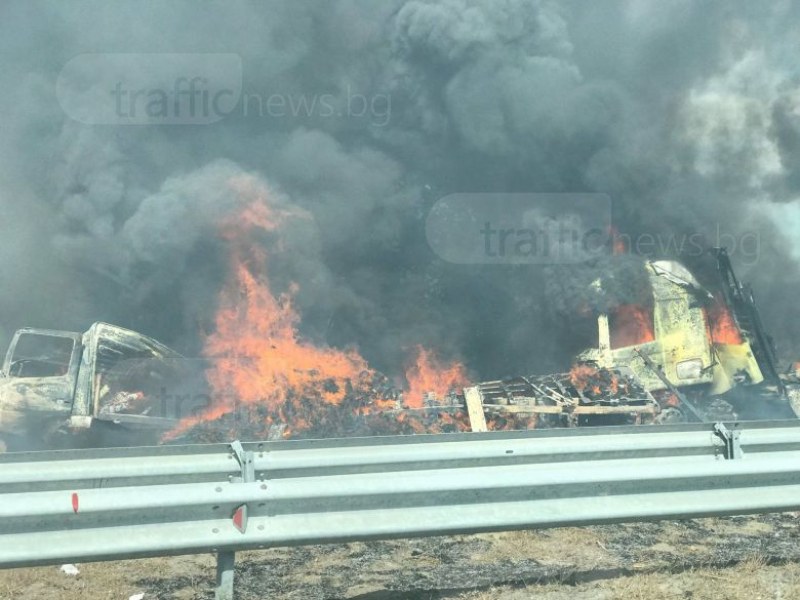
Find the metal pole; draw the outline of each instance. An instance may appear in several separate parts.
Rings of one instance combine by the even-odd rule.
[[[235,552],[218,552],[217,557],[216,586],[215,593],[215,600],[233,600],[234,594]]]

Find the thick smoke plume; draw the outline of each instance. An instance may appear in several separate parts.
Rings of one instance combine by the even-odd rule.
[[[800,282],[796,261],[797,231],[786,224],[800,224],[800,98],[794,46],[800,22],[794,3],[612,1],[600,3],[518,0],[207,2],[30,2],[10,0],[0,10],[0,200],[2,204],[0,328],[5,336],[23,324],[81,330],[95,320],[107,320],[148,333],[191,355],[209,331],[228,261],[217,224],[248,200],[228,183],[239,176],[261,181],[304,218],[292,220],[281,253],[269,259],[278,291],[297,283],[296,303],[305,337],[337,347],[357,346],[375,368],[397,375],[418,343],[435,348],[447,358],[462,358],[474,374],[487,377],[563,369],[570,354],[594,342],[576,319],[588,283],[605,272],[638,272],[631,256],[606,257],[585,265],[452,265],[434,256],[425,240],[425,216],[436,199],[454,192],[604,192],[612,198],[614,226],[631,241],[630,251],[661,257],[693,255],[702,247],[727,244],[743,279],[753,280],[767,323],[785,354],[800,354],[800,325],[796,305]],[[76,54],[139,53],[236,53],[243,59],[243,95],[234,113],[208,125],[90,126],[70,119],[60,108],[55,89],[60,70]],[[297,114],[258,114],[269,96],[307,103]]]

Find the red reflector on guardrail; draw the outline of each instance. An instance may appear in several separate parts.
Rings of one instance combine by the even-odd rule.
[[[232,520],[234,525],[241,533],[245,533],[247,526],[248,517],[247,510],[247,505],[243,504],[236,509],[233,515]]]

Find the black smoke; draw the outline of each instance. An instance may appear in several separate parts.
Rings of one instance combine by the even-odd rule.
[[[563,369],[570,354],[594,341],[578,316],[592,280],[612,272],[622,282],[612,303],[641,293],[641,272],[634,257],[605,257],[580,265],[453,265],[433,255],[425,239],[425,217],[436,199],[455,192],[601,192],[611,196],[614,226],[628,239],[631,254],[694,259],[704,248],[725,242],[743,279],[753,280],[768,325],[786,356],[800,353],[796,300],[800,287],[796,260],[798,211],[796,199],[800,185],[800,102],[794,45],[800,21],[794,3],[609,1],[600,3],[524,0],[188,2],[30,2],[10,0],[0,8],[0,252],[2,277],[0,325],[5,336],[22,324],[82,330],[95,320],[106,320],[146,332],[188,353],[198,352],[227,269],[226,246],[217,234],[219,221],[242,202],[227,184],[234,177],[252,177],[270,187],[279,203],[310,215],[287,224],[282,252],[269,260],[279,289],[297,281],[303,334],[334,346],[357,345],[374,366],[396,375],[412,346],[422,343],[464,360],[478,377]],[[90,126],[71,120],[60,108],[54,87],[62,67],[77,54],[122,53],[237,53],[243,58],[245,99],[232,115],[209,125]],[[308,114],[258,115],[255,100],[272,96],[327,100]]]

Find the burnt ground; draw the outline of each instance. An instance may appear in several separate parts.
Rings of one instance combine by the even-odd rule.
[[[800,522],[796,513],[589,527],[289,548],[240,553],[237,562],[237,599],[242,600],[282,599],[423,600],[519,600],[530,597],[569,600],[597,598],[776,599],[800,598]],[[173,600],[197,600],[213,598],[213,556],[193,556],[78,565],[82,573],[72,578],[51,567],[0,572],[0,599],[26,600],[49,598],[68,600],[104,598],[124,600],[143,591],[146,599]]]

